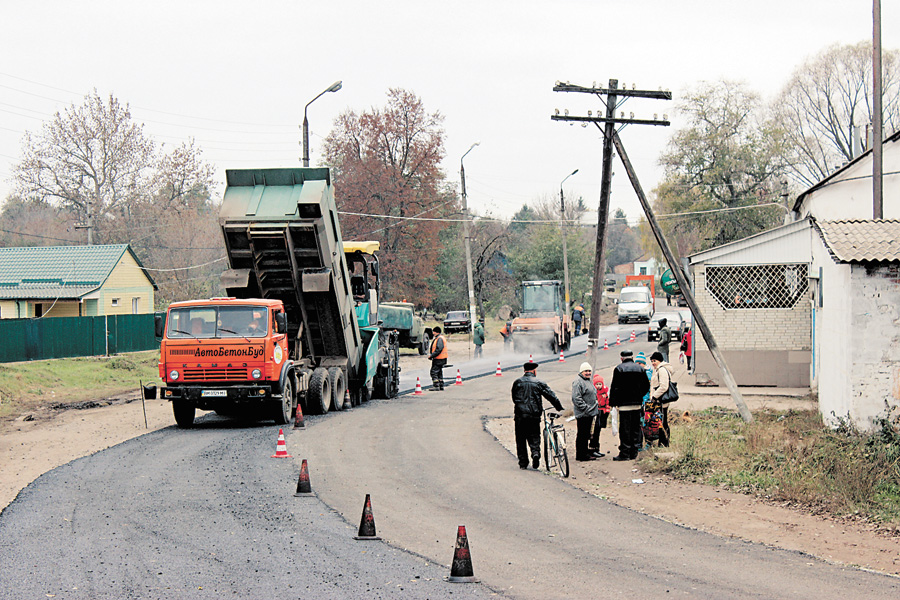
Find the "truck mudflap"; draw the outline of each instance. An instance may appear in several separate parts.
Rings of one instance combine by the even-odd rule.
[[[274,397],[272,385],[230,385],[226,387],[206,386],[180,386],[176,387],[170,386],[160,388],[160,398],[172,401],[177,400],[205,410],[211,410],[224,403],[233,404],[254,404],[270,400]]]

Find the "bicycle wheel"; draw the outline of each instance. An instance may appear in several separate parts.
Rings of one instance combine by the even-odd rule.
[[[560,441],[558,434],[554,431],[553,436],[554,458],[557,467],[561,475],[566,479],[569,475],[569,463],[564,438]]]
[[[547,470],[550,471],[551,467],[550,460],[551,455],[548,430],[545,428],[543,432],[543,450],[544,462]]]

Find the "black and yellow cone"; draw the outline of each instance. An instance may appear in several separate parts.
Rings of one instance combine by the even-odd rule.
[[[467,538],[465,526],[461,524],[458,529],[456,545],[449,578],[448,582],[476,582],[473,571],[472,561]]]
[[[302,459],[300,474],[299,476],[296,491],[294,495],[299,497],[306,496],[312,496],[311,486],[309,476],[307,459]]]
[[[358,535],[353,538],[357,540],[381,540],[381,538],[376,535],[376,530],[371,505],[370,495],[366,494],[363,510],[360,523]]]

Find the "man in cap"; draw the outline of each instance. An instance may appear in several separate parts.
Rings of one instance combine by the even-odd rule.
[[[543,399],[547,400],[560,412],[564,409],[557,396],[546,383],[536,377],[537,363],[530,361],[524,364],[524,374],[513,382],[511,393],[514,406],[515,435],[518,461],[520,469],[528,469],[529,448],[533,467],[538,470],[540,463],[540,441],[541,417],[543,410]]]
[[[448,360],[448,348],[440,326],[435,326],[432,331],[433,335],[430,348],[429,358],[432,362],[430,373],[433,383],[432,390],[444,391],[443,369]]]
[[[650,390],[650,384],[643,368],[633,360],[633,351],[624,349],[620,354],[621,362],[614,370],[610,387],[610,406],[617,408],[619,413],[619,435],[620,439],[619,454],[612,459],[618,461],[632,460],[636,459],[643,443],[640,417],[643,397]]]
[[[592,366],[585,361],[580,366],[578,375],[572,383],[572,399],[577,426],[576,443],[576,461],[588,461],[605,456],[601,453],[589,451],[589,446],[592,424],[599,411],[596,390],[592,382]]]

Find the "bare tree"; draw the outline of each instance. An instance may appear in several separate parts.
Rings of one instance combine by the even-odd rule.
[[[14,176],[21,196],[54,202],[80,215],[92,226],[88,231],[88,242],[92,243],[95,232],[100,240],[104,240],[105,220],[113,212],[137,198],[145,188],[145,175],[153,163],[154,143],[144,135],[142,126],[133,122],[127,103],[124,107],[112,94],[105,100],[94,90],[80,106],[71,105],[44,125],[40,135],[26,133],[23,144],[23,160],[16,166]]]
[[[865,127],[873,121],[872,82],[872,42],[863,42],[855,45],[833,45],[822,51],[797,68],[775,103],[778,122],[787,137],[790,164],[789,175],[801,185],[811,186],[827,176],[836,168],[855,157],[854,141],[858,136],[865,140]],[[885,133],[896,131],[900,125],[900,51],[883,51],[883,122]]]

